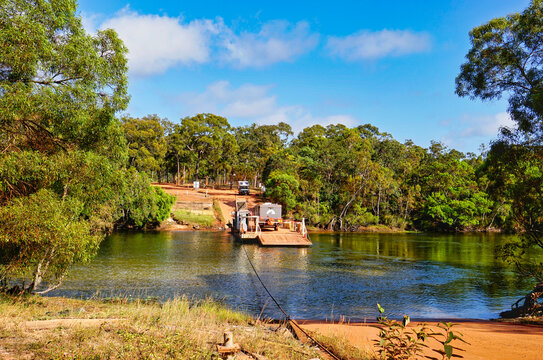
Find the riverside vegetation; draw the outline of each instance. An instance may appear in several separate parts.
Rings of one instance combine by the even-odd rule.
[[[174,198],[151,185],[147,175],[127,166],[128,150],[121,122],[114,116],[128,104],[125,46],[113,30],[99,31],[94,37],[86,33],[76,12],[76,1],[0,1],[0,177],[0,289],[27,292],[47,292],[61,284],[71,264],[90,260],[95,254],[102,239],[115,227],[145,228],[168,218]]]
[[[378,325],[372,325],[379,329],[379,339],[374,341],[381,359],[387,359],[407,360],[420,357],[424,348],[431,348],[425,343],[427,339],[433,339],[437,341],[441,348],[432,348],[431,350],[439,354],[443,360],[450,359],[459,352],[464,350],[454,346],[458,342],[462,342],[468,344],[462,337],[461,333],[451,331],[455,324],[443,321],[438,323],[435,328],[430,328],[427,323],[423,323],[416,327],[407,328],[410,322],[410,316],[404,315],[403,320],[399,322],[395,320],[388,319],[384,314],[385,310],[378,303],[377,306],[380,314],[378,318]]]

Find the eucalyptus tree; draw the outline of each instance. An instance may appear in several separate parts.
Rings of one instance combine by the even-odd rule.
[[[186,167],[193,162],[193,155],[187,148],[184,141],[184,137],[181,132],[179,124],[174,124],[166,138],[167,146],[166,161],[169,171],[175,173],[176,182],[179,186],[182,177],[184,184],[186,180]],[[183,170],[181,173],[181,166],[183,166]]]
[[[0,151],[30,149],[45,152],[54,152],[60,149],[68,150],[76,146],[83,149],[92,149],[113,158],[123,155],[116,143],[122,138],[118,123],[114,117],[115,112],[125,109],[129,99],[127,92],[127,77],[126,48],[113,30],[102,30],[92,37],[86,33],[76,12],[76,2],[69,0],[56,1],[14,0],[0,2],[0,92]]]
[[[508,96],[509,107],[508,112],[517,125],[517,129],[504,129],[506,135],[531,144],[543,145],[543,69],[541,65],[543,61],[543,39],[541,35],[543,28],[543,0],[533,0],[527,9],[520,13],[516,13],[503,17],[493,19],[487,23],[471,30],[470,35],[472,46],[466,56],[467,60],[461,67],[460,73],[456,79],[456,93],[460,96],[467,96],[484,100],[491,100],[504,96]]]
[[[72,262],[89,260],[95,253],[104,234],[129,206],[124,197],[130,185],[125,179],[126,144],[121,125],[115,113],[126,108],[129,98],[127,91],[127,50],[113,30],[103,30],[92,36],[86,33],[78,16],[76,2],[72,0],[2,0],[0,6],[0,288],[18,280],[22,291],[49,290],[60,284]],[[161,193],[159,201],[172,199]],[[48,281],[47,289],[40,287],[41,281]],[[143,187],[149,188],[148,181],[143,183]],[[153,196],[149,202],[157,205]]]
[[[196,180],[199,180],[202,160],[214,165],[219,163],[223,154],[225,153],[225,147],[229,148],[235,145],[235,140],[230,131],[230,126],[226,118],[212,114],[207,113],[205,114],[198,114],[194,116],[181,119],[181,125],[175,129],[182,138],[182,142],[187,150],[193,153],[196,161],[195,168],[195,174]]]
[[[263,125],[253,124],[249,126],[238,127],[234,129],[234,132],[239,149],[236,156],[236,164],[235,166],[237,174],[244,178],[254,178],[255,185],[259,179],[265,181],[270,173],[265,173],[265,167],[271,157],[287,147],[289,137],[293,135],[290,125],[281,122],[276,125]]]
[[[543,261],[525,259],[526,251],[533,247],[543,247],[543,157],[543,39],[541,35],[543,30],[543,0],[533,0],[523,12],[494,19],[483,25],[475,28],[470,32],[472,46],[467,55],[467,62],[461,66],[461,71],[456,80],[456,91],[457,95],[486,100],[508,96],[509,107],[507,111],[516,124],[516,129],[502,129],[502,136],[492,146],[483,166],[490,181],[489,189],[495,197],[504,197],[510,208],[513,227],[522,233],[517,240],[510,241],[502,250],[505,258],[509,261],[516,264],[524,275],[532,276],[539,281],[543,281]],[[538,295],[526,296],[525,309],[530,312]]]
[[[159,178],[168,146],[166,138],[166,119],[162,119],[155,115],[149,115],[142,118],[125,117],[122,119],[124,132],[128,147],[128,151],[129,165],[140,171],[144,171],[149,174],[156,173]]]

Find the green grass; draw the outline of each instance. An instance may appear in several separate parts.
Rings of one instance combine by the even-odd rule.
[[[215,214],[218,220],[223,224],[227,223],[226,222],[221,209],[220,205],[218,201],[214,200],[213,203],[213,208],[215,212]]]
[[[185,224],[193,226],[196,225],[202,227],[209,227],[213,226],[215,222],[215,218],[213,215],[196,213],[189,210],[184,210],[181,209],[173,211],[173,218],[179,223]]]

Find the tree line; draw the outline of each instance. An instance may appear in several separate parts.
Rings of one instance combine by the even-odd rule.
[[[487,190],[489,185],[489,174],[483,168],[486,154],[464,154],[434,141],[427,149],[416,145],[411,140],[401,143],[388,134],[369,124],[351,128],[339,124],[326,126],[315,125],[304,129],[295,136],[287,123],[231,127],[226,118],[212,114],[199,114],[183,118],[177,124],[152,114],[141,118],[124,117],[122,121],[129,150],[129,165],[159,181],[182,183],[205,179],[208,186],[230,184],[238,180],[250,180],[254,186],[265,184],[265,196],[274,201],[281,203],[285,212],[296,218],[305,217],[312,225],[328,229],[355,230],[363,226],[378,225],[406,229],[458,231],[497,228],[515,228],[509,206],[502,199],[492,197]]]

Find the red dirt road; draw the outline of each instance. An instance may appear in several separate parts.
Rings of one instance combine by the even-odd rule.
[[[247,196],[241,196],[236,193],[238,193],[237,188],[229,189],[214,189],[210,188],[204,189],[194,190],[191,185],[159,184],[152,184],[160,187],[168,193],[177,197],[177,202],[187,202],[191,201],[195,202],[199,202],[205,199],[214,200],[218,201],[225,221],[221,226],[223,226],[230,221],[232,216],[231,214],[235,209],[235,199],[244,199],[248,201],[249,210],[261,202],[261,198],[255,194],[255,190],[251,190],[251,195]]]

